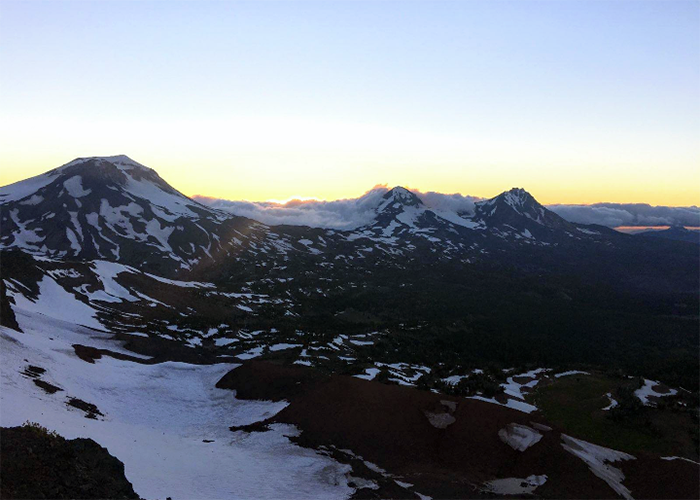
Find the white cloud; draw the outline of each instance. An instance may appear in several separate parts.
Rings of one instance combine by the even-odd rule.
[[[343,230],[353,229],[371,223],[383,196],[389,189],[385,186],[376,186],[358,198],[329,201],[309,200],[292,200],[286,203],[266,202],[233,201],[197,196],[193,197],[198,201],[207,205],[271,225],[296,225]],[[570,222],[585,224],[596,224],[610,227],[627,226],[648,226],[671,225],[700,226],[700,207],[680,207],[652,206],[645,204],[627,204],[601,203],[592,205],[549,205],[548,208]],[[426,206],[439,212],[453,212],[461,215],[474,213],[474,204],[481,198],[456,194],[448,194],[411,190],[421,199]]]
[[[427,207],[437,210],[450,212],[454,212],[460,214],[473,214],[475,207],[475,202],[480,200],[481,198],[471,196],[467,196],[459,194],[446,194],[434,192],[430,192],[422,193],[418,191],[414,191]]]
[[[675,225],[690,226],[700,226],[700,208],[695,206],[687,207],[652,206],[645,204],[630,204],[601,203],[592,205],[551,205],[547,207],[568,221],[584,224],[597,224],[610,227],[627,226],[671,226]]]
[[[381,198],[389,189],[385,186],[377,186],[358,198],[329,201],[309,200],[292,200],[283,204],[271,202],[232,201],[195,196],[194,199],[211,207],[227,211],[236,215],[247,217],[271,225],[299,225],[324,228],[342,229],[352,229],[370,223],[375,215],[375,209],[380,203]]]

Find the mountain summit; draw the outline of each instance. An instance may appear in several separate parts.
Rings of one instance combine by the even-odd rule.
[[[520,188],[514,188],[504,192],[489,200],[477,202],[474,219],[480,221],[488,227],[503,227],[510,228],[542,236],[545,230],[554,230],[575,231],[577,227],[541,205],[527,190]]]
[[[377,208],[377,212],[382,212],[393,207],[406,206],[410,206],[417,207],[423,205],[423,202],[419,199],[417,195],[405,188],[400,186],[397,186],[390,190],[382,197],[383,201],[381,205]]]
[[[192,200],[172,187],[153,170],[123,155],[118,156],[79,158],[41,175],[0,188],[0,202],[3,206],[1,242],[3,247],[18,247],[30,253],[60,258],[105,259],[152,265],[157,269],[174,264],[179,268],[188,269],[209,256],[220,246],[214,235],[222,221],[239,218],[219,213]]]

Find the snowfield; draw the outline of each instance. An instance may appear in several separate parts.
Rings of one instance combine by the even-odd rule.
[[[65,321],[69,324],[73,323],[104,331],[103,325],[96,319],[96,310],[82,302],[77,300],[75,296],[68,292],[49,276],[45,275],[39,283],[39,297],[35,300],[27,299],[12,282],[7,282],[8,296],[12,297],[16,305],[15,311],[23,311]]]
[[[149,365],[119,360],[106,356],[90,364],[75,356],[72,344],[78,343],[125,352],[105,334],[37,313],[36,303],[30,310],[15,309],[22,333],[0,326],[2,389],[0,393],[0,425],[17,426],[27,421],[37,422],[69,439],[80,437],[92,438],[124,463],[126,476],[138,494],[146,498],[323,498],[347,498],[355,491],[347,484],[351,468],[313,451],[295,445],[287,438],[300,432],[292,425],[274,424],[268,432],[230,432],[229,426],[246,425],[273,416],[288,404],[283,402],[237,400],[233,391],[214,388],[216,382],[236,364],[194,365],[175,362]],[[23,373],[30,364],[45,369],[40,379],[60,388],[59,392],[48,394]],[[102,414],[95,419],[86,418],[84,412],[66,404],[69,398],[76,398],[95,405]]]

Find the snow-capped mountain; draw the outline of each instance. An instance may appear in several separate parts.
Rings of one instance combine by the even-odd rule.
[[[529,193],[521,188],[514,188],[491,199],[477,202],[473,220],[477,221],[485,227],[496,228],[501,231],[514,230],[529,238],[535,236],[544,237],[552,231],[577,232],[578,227],[543,206]],[[590,235],[591,229],[587,229]]]
[[[404,231],[415,232],[434,230],[447,228],[455,225],[470,228],[478,228],[478,225],[454,212],[445,210],[440,210],[429,207],[414,193],[402,187],[395,187],[386,193],[383,197],[381,204],[377,207],[375,221],[368,226],[375,228],[381,228],[385,234],[392,234]]]
[[[316,269],[322,264],[325,274],[340,269],[385,267],[402,269],[409,261],[425,263],[450,261],[465,264],[494,259],[514,264],[532,266],[531,250],[537,248],[549,252],[567,253],[569,246],[593,245],[626,246],[628,237],[598,226],[586,226],[570,223],[541,205],[524,189],[512,189],[493,198],[470,204],[469,209],[459,210],[429,204],[415,193],[402,187],[396,187],[379,196],[377,191],[363,202],[364,224],[354,229],[343,230],[293,226],[270,226],[194,201],[173,188],[153,170],[123,156],[80,158],[39,176],[0,188],[0,248],[18,248],[33,255],[60,259],[107,260],[166,275],[206,273],[208,277],[256,276],[287,268]],[[553,262],[565,262],[557,256]]]
[[[41,175],[0,188],[0,203],[2,207],[2,228],[0,239],[2,246],[19,248],[32,254],[55,258],[104,259],[148,266],[166,272],[173,269],[191,269],[204,259],[210,259],[226,247],[222,235],[228,236],[237,229],[247,229],[250,225],[242,219],[224,214],[195,202],[170,186],[153,170],[125,156],[80,158]]]
[[[613,232],[602,228],[585,226],[569,223],[537,202],[526,190],[515,188],[490,199],[475,202],[473,210],[458,211],[428,206],[416,193],[401,187],[395,187],[385,194],[376,208],[376,214],[372,222],[350,232],[350,239],[368,238],[376,242],[398,247],[402,253],[407,248],[428,247],[433,251],[438,251],[448,258],[463,257],[476,252],[483,254],[491,249],[525,245],[545,246],[562,244],[572,240],[595,240],[609,236]]]

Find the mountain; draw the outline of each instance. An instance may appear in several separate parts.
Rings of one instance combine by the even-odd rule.
[[[700,244],[700,231],[696,230],[689,230],[682,226],[672,226],[667,229],[658,231],[654,230],[641,232],[635,235],[648,238],[659,238],[677,241],[681,241]]]
[[[350,232],[349,238],[355,240],[365,237],[375,242],[395,247],[401,252],[418,248],[431,248],[448,258],[464,257],[475,253],[482,254],[508,246],[533,245],[538,246],[567,243],[572,239],[606,239],[615,234],[611,231],[597,226],[586,226],[569,223],[540,204],[524,189],[514,188],[491,199],[476,202],[474,212],[459,212],[427,206],[416,194],[402,187],[395,187],[384,194],[375,210],[376,214],[372,222]]]
[[[366,258],[368,244],[382,249],[386,255],[398,255],[426,251],[448,258],[453,258],[494,242],[526,240],[531,244],[546,243],[577,229],[540,205],[524,190],[514,190],[478,204],[475,214],[462,214],[429,208],[413,193],[400,186],[390,190],[381,199],[372,222],[358,229],[349,231],[319,230],[310,228],[270,227],[200,204],[174,189],[153,170],[125,156],[79,158],[39,176],[0,188],[0,205],[3,209],[0,242],[3,248],[18,248],[35,255],[58,258],[111,260],[169,275],[216,266],[217,260],[232,256],[242,262],[284,260],[288,253],[321,255],[333,260],[339,254]]]
[[[499,301],[513,293],[508,312],[524,306],[527,315],[551,306],[554,299],[579,295],[595,307],[617,301],[612,307],[639,307],[639,301],[652,304],[685,304],[697,294],[698,247],[656,238],[641,239],[599,226],[571,224],[541,205],[524,189],[514,188],[488,200],[477,201],[471,210],[457,211],[427,206],[418,195],[398,186],[374,198],[367,223],[355,229],[343,230],[281,225],[271,226],[200,204],[177,191],[152,170],[124,156],[80,158],[37,177],[0,188],[0,250],[16,250],[56,262],[113,262],[130,269],[119,277],[137,282],[130,298],[142,293],[167,305],[173,301],[158,299],[160,282],[144,277],[143,273],[189,281],[214,283],[220,293],[235,294],[195,302],[202,318],[205,310],[263,313],[269,321],[312,321],[315,315],[329,315],[341,322],[350,317],[380,324],[403,317],[420,322],[440,314],[444,321],[458,320],[465,311],[494,315]],[[107,301],[125,328],[136,329],[143,315],[174,313],[157,302],[144,302],[146,309],[133,312],[139,301]],[[59,279],[86,303],[109,296],[109,290],[100,291],[99,283],[112,281],[96,276],[90,280],[98,289],[83,288],[77,280]],[[31,264],[25,263],[16,272],[4,265],[4,273],[36,291],[39,279],[26,281]],[[266,298],[255,303],[239,298],[251,293]],[[541,297],[538,307],[527,306],[533,293]],[[84,277],[95,273],[88,269],[67,271]],[[546,292],[533,292],[544,283]],[[378,312],[373,303],[383,304]]]
[[[252,227],[249,221],[213,210],[192,200],[173,188],[153,170],[124,156],[79,158],[41,175],[0,188],[0,203],[2,207],[2,229],[0,241],[4,248],[19,248],[32,254],[55,258],[90,259],[107,259],[144,267],[169,275],[181,269],[190,270],[203,260],[212,259],[229,245],[235,233],[242,240]]]
[[[531,194],[521,188],[514,188],[509,191],[500,194],[492,199],[476,203],[476,211],[474,219],[486,226],[503,230],[514,230],[526,237],[530,238],[534,235],[544,235],[553,231],[566,231],[576,233],[579,226],[566,221],[558,215],[539,204]]]
[[[265,275],[283,279],[286,272],[308,273],[332,279],[356,273],[358,269],[404,269],[408,264],[420,266],[451,262],[461,265],[487,263],[549,273],[581,273],[577,268],[588,267],[586,278],[633,281],[639,259],[622,256],[639,251],[656,256],[664,252],[649,243],[643,250],[635,249],[630,237],[602,227],[569,223],[540,204],[526,191],[517,187],[488,200],[476,201],[473,211],[459,212],[427,206],[416,194],[402,187],[394,187],[377,200],[371,220],[357,229],[341,230],[291,226],[270,226],[201,204],[176,191],[153,170],[122,156],[79,158],[39,176],[0,188],[1,223],[0,248],[17,248],[34,255],[59,259],[108,260],[167,276],[188,275],[236,281]],[[668,283],[658,283],[656,278],[646,281],[662,288],[670,286],[662,271],[657,272]],[[591,254],[613,254],[590,265]],[[670,265],[665,261],[655,267],[662,270]]]

